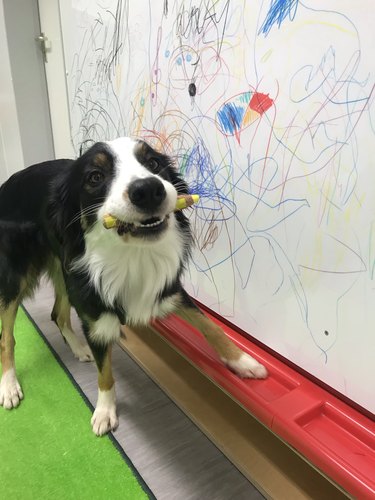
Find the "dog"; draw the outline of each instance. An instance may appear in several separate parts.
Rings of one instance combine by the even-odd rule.
[[[188,219],[182,211],[174,211],[178,194],[189,194],[188,186],[177,171],[171,158],[156,151],[144,141],[123,137],[112,141],[96,143],[76,160],[65,159],[49,161],[31,166],[11,176],[0,188],[0,316],[2,321],[1,350],[2,375],[0,385],[0,405],[7,409],[18,407],[23,395],[15,370],[13,329],[18,306],[25,298],[31,296],[43,274],[47,274],[54,286],[55,300],[51,316],[76,357],[83,361],[95,360],[98,371],[98,400],[90,423],[95,435],[102,435],[116,428],[118,424],[114,383],[111,367],[111,347],[120,338],[120,325],[147,325],[153,318],[161,318],[173,313],[187,321],[201,332],[227,366],[241,377],[266,378],[266,368],[230,341],[223,331],[200,311],[183,288],[181,278],[190,255],[192,238]],[[71,305],[77,310],[87,343],[77,337],[71,326],[70,315]],[[109,213],[121,221],[114,230],[103,227],[103,219]]]

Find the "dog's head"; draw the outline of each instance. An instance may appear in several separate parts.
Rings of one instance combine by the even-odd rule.
[[[79,200],[80,224],[88,229],[95,224],[103,224],[104,216],[110,214],[119,220],[118,227],[106,231],[117,231],[119,237],[125,241],[150,242],[161,239],[171,225],[175,224],[176,220],[181,223],[186,222],[183,214],[173,214],[178,194],[188,193],[187,186],[175,169],[171,158],[156,151],[143,141],[137,141],[124,137],[112,141],[97,143],[77,160],[72,170],[73,184],[79,187],[80,192],[75,195]]]

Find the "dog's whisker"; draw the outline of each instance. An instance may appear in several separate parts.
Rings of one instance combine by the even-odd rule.
[[[91,205],[79,211],[71,220],[67,225],[66,228],[70,227],[73,224],[79,220],[80,220],[82,216],[85,216],[94,214],[102,205],[102,203],[97,203],[92,205]]]

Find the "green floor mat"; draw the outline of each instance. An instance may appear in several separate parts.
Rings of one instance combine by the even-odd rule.
[[[17,343],[16,352],[17,374],[25,397],[17,409],[9,411],[0,407],[0,498],[12,500],[69,499],[80,500],[113,499],[132,500],[154,498],[128,458],[116,448],[116,442],[108,437],[98,438],[92,432],[90,422],[92,410],[88,405],[24,311],[20,309],[17,318],[15,331]]]

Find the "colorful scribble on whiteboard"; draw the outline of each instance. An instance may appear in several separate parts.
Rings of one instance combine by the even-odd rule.
[[[197,245],[185,280],[191,294],[287,358],[374,412],[373,387],[363,386],[362,379],[375,381],[375,368],[368,354],[375,351],[375,280],[375,177],[371,163],[375,155],[374,77],[375,71],[372,54],[375,36],[367,21],[370,2],[275,0],[252,2],[241,0],[163,0],[131,2],[127,0],[73,1],[74,24],[63,27],[73,46],[66,53],[73,140],[77,153],[92,142],[126,134],[144,138],[175,157],[176,163],[194,191],[201,194],[201,204],[190,214]]]
[[[240,142],[240,131],[250,125],[272,106],[273,102],[269,96],[255,91],[254,92],[248,91],[231,98],[222,105],[217,112],[217,117],[218,125],[222,133],[228,135],[235,135],[238,142]]]

